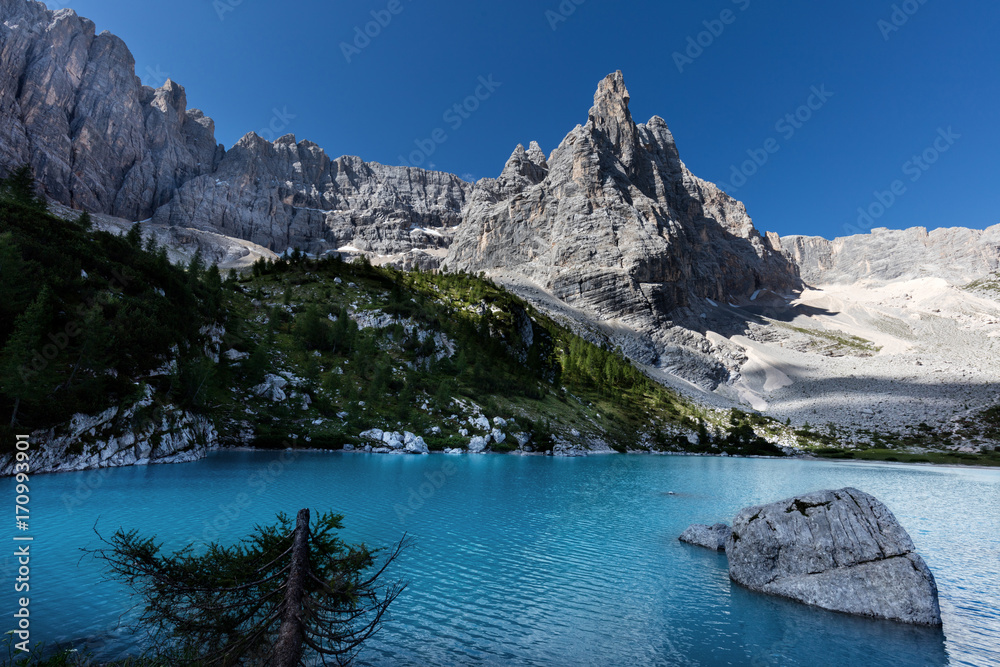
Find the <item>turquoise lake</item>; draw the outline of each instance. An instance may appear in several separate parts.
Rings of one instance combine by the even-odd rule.
[[[170,548],[216,539],[232,542],[281,511],[334,510],[345,515],[345,540],[386,546],[408,533],[414,540],[393,573],[410,584],[392,608],[392,617],[361,655],[360,665],[1000,665],[1000,471],[844,462],[614,455],[574,459],[503,456],[389,456],[335,453],[225,452],[194,463],[36,476],[31,483],[32,554],[31,591],[32,641],[87,647],[100,657],[113,658],[136,648],[136,639],[118,624],[134,602],[119,584],[103,580],[101,565],[79,551],[99,544],[93,528],[108,536],[121,526],[156,535]],[[808,491],[853,486],[875,495],[892,509],[937,577],[944,620],[943,631],[849,617],[746,591],[728,581],[725,556],[679,543],[676,537],[691,523],[729,522],[738,509]],[[16,597],[5,583],[4,617],[11,619]],[[15,563],[0,556],[0,575],[13,582]],[[0,492],[13,503],[13,480],[3,479]]]

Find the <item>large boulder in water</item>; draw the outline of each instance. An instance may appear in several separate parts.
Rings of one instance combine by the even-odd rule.
[[[731,580],[750,589],[781,596],[834,611],[924,625],[941,626],[941,617],[935,580],[910,538],[887,507],[873,496],[852,488],[833,491],[821,491],[765,505],[744,509],[735,517],[726,545]]]

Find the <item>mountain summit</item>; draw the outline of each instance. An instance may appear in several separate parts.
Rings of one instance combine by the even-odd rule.
[[[712,184],[695,177],[682,163],[673,137],[664,120],[655,116],[646,124],[635,124],[629,109],[629,94],[620,71],[601,81],[587,123],[572,130],[546,161],[518,146],[499,178],[478,182],[446,261],[449,267],[522,278],[575,308],[640,334],[639,338],[653,341],[653,347],[634,355],[653,365],[671,365],[662,354],[677,347],[676,333],[669,329],[673,320],[688,318],[708,298],[719,302],[747,300],[760,291],[787,292],[800,286],[797,270],[776,244],[768,241],[755,228],[743,205]]]

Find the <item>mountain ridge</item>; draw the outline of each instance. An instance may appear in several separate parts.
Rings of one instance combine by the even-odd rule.
[[[134,221],[152,220],[159,225],[189,227],[237,237],[279,253],[294,247],[315,254],[338,250],[357,251],[408,267],[438,267],[469,204],[476,185],[444,172],[366,162],[356,156],[329,157],[316,143],[286,135],[270,142],[249,131],[228,150],[214,140],[214,121],[197,108],[188,108],[185,88],[169,78],[159,89],[144,86],[135,74],[135,61],[124,41],[105,30],[97,35],[94,23],[68,8],[52,11],[34,0],[0,0],[0,91],[0,169],[30,162],[47,196],[62,205]],[[636,166],[638,127],[632,120],[623,78],[613,76],[608,91],[618,91],[592,109],[612,145],[621,148],[626,172]],[[820,241],[799,242],[805,235],[779,236],[769,233],[762,237],[771,250],[796,254],[812,282],[824,282],[819,257],[828,251]],[[668,157],[679,162],[692,186],[707,191],[716,219],[728,211],[752,227],[743,205],[687,171],[676,154]],[[989,273],[1000,250],[993,230],[983,244],[985,256],[975,272]],[[665,137],[676,153],[672,135],[661,117],[655,116],[644,126],[647,138]],[[533,142],[533,164],[548,162],[537,143]],[[253,191],[225,185],[234,176]],[[511,160],[499,178],[479,181],[503,181]],[[258,179],[274,182],[259,188]],[[893,279],[876,273],[874,279]]]
[[[455,175],[367,163],[351,155],[331,160],[316,144],[287,135],[271,143],[250,132],[228,150],[214,140],[214,122],[199,109],[188,109],[185,88],[169,79],[158,89],[143,85],[135,73],[135,60],[123,41],[106,31],[96,35],[94,23],[68,8],[52,12],[41,3],[24,0],[0,0],[0,91],[0,164],[8,168],[30,163],[46,195],[62,205],[126,219],[197,228],[236,236],[279,252],[295,246],[310,253],[350,246],[366,252],[415,253],[411,264],[433,265],[419,250],[436,249],[449,240],[471,186]]]
[[[623,74],[616,72],[601,81],[586,123],[576,126],[547,157],[537,143],[516,147],[498,177],[469,183],[452,174],[366,162],[350,155],[332,159],[316,143],[286,135],[270,142],[250,132],[228,150],[214,141],[214,122],[198,109],[188,109],[184,87],[169,80],[157,90],[140,84],[126,44],[67,9],[53,12],[30,0],[0,0],[0,168],[30,162],[47,196],[59,204],[111,217],[104,224],[119,229],[136,220],[185,258],[197,247],[205,257],[237,267],[296,248],[312,255],[368,256],[375,264],[481,272],[550,313],[591,342],[622,351],[660,381],[717,405],[748,405],[801,423],[808,419],[875,429],[885,420],[876,412],[859,420],[844,402],[820,410],[809,388],[824,380],[862,396],[892,394],[905,365],[925,368],[899,421],[920,420],[925,382],[949,378],[934,417],[943,420],[981,400],[962,388],[973,380],[983,388],[998,380],[986,354],[971,355],[978,335],[992,345],[995,323],[990,302],[976,301],[957,288],[989,274],[1000,266],[1000,228],[884,231],[832,240],[758,232],[744,205],[686,169],[667,123],[658,116],[636,124]],[[985,362],[970,376],[957,373],[948,352],[970,362]],[[896,286],[880,292],[811,289],[826,285]],[[858,377],[857,358],[881,374],[870,381]],[[951,313],[947,341],[940,341],[940,312]],[[929,354],[941,363],[930,376]]]

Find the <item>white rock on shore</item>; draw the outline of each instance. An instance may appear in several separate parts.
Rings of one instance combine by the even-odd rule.
[[[148,464],[189,462],[203,458],[208,451],[218,447],[218,434],[213,424],[206,418],[166,405],[156,413],[156,418],[138,426],[134,418],[137,411],[153,404],[153,392],[149,387],[141,400],[124,410],[114,406],[97,415],[77,414],[67,423],[51,429],[31,434],[31,442],[38,443],[32,455],[32,469],[34,473],[74,471]],[[13,475],[15,463],[11,458],[0,465],[0,476]]]

